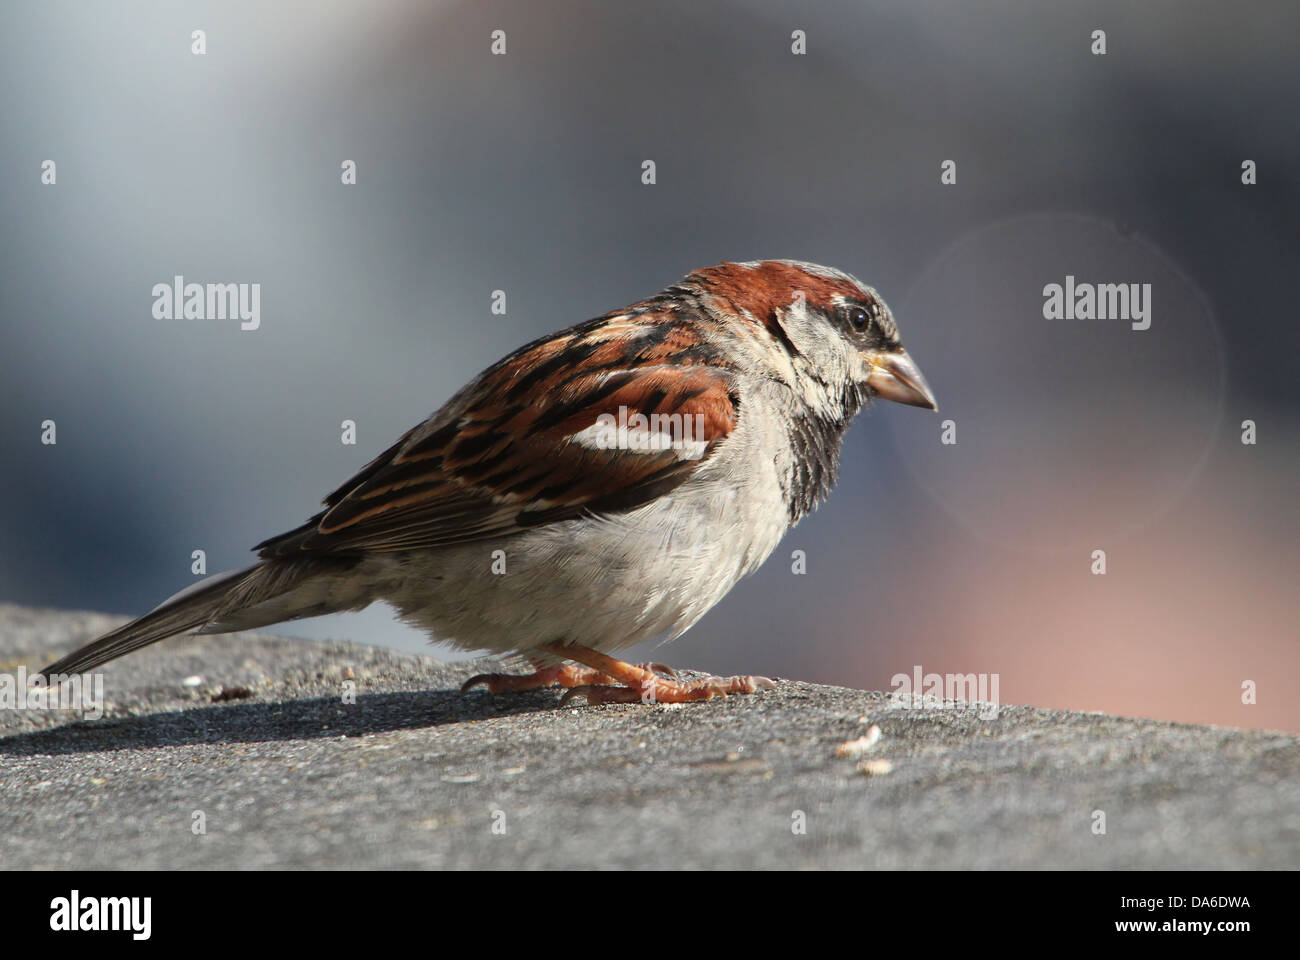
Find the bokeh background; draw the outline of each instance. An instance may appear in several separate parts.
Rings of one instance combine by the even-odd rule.
[[[190,551],[206,549],[210,572],[247,563],[251,544],[305,520],[322,496],[446,399],[466,379],[524,341],[652,293],[693,268],[726,259],[789,257],[838,265],[879,287],[940,400],[942,414],[880,406],[850,431],[835,496],[790,535],[764,569],[658,658],[722,673],[753,672],[878,689],[910,671],[999,673],[1002,701],[1299,731],[1297,272],[1300,265],[1300,9],[1292,2],[1098,4],[785,2],[372,2],[7,3],[0,14],[0,440],[0,601],[139,614],[190,581]],[[1070,274],[1085,282],[1152,283],[1152,329],[1134,333],[1124,321],[1044,321],[1041,288]],[[192,281],[261,283],[261,330],[241,333],[237,321],[154,320],[151,287],[178,274]],[[426,640],[379,609],[280,627],[284,633],[426,649]],[[358,422],[357,445],[339,443],[341,420]],[[506,30],[507,55],[489,55],[492,30]],[[42,420],[57,421],[58,445],[40,444]],[[940,184],[940,163],[957,161],[957,185]],[[492,290],[507,291],[507,315],[489,312]],[[1106,30],[1107,55],[1090,54],[1092,30]],[[357,162],[358,184],[340,185],[342,161]],[[1242,420],[1257,422],[1258,444],[1240,443]],[[1106,550],[1108,574],[1091,574],[1092,550]],[[191,54],[192,30],[206,30],[207,55]],[[1245,159],[1258,163],[1258,185],[1240,183]],[[57,161],[57,185],[39,182],[45,159]],[[794,549],[807,551],[807,575],[791,574]],[[1258,684],[1258,704],[1240,703],[1244,680]],[[791,54],[794,29],[806,31],[807,55]],[[657,184],[640,183],[644,159],[656,161]],[[948,418],[959,442],[939,443]]]

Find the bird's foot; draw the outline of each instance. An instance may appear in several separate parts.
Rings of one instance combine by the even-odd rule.
[[[551,644],[546,649],[555,654],[578,662],[604,677],[603,681],[571,685],[558,706],[563,707],[579,696],[586,698],[589,704],[641,702],[650,703],[684,703],[733,694],[753,694],[760,688],[775,689],[775,683],[766,677],[742,676],[727,678],[712,677],[686,682],[663,676],[661,671],[627,663],[582,646]]]
[[[557,664],[549,666],[534,665],[538,667],[533,673],[527,674],[486,673],[473,676],[462,685],[460,692],[465,694],[475,687],[482,685],[492,694],[534,690],[554,686],[573,688],[608,685],[619,682],[614,678],[594,668],[570,664]],[[659,663],[645,663],[636,668],[652,674],[662,674],[669,677],[676,676],[671,668]]]

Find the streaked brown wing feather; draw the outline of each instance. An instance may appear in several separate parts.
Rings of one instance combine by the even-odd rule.
[[[626,328],[610,330],[608,325],[581,328],[529,346],[487,372],[429,420],[415,428],[326,499],[326,509],[300,528],[258,545],[264,557],[316,552],[391,551],[431,547],[497,537],[520,529],[579,516],[629,510],[683,483],[734,428],[739,411],[728,370],[691,355],[678,364],[670,350],[656,366],[621,366],[629,361]],[[700,416],[705,453],[697,459],[684,459],[679,450],[643,451],[593,448],[573,442],[573,435],[595,424],[602,413],[618,417],[622,407],[631,414]]]

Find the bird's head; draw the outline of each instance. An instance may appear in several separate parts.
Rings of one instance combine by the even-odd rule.
[[[917,366],[902,345],[897,324],[887,304],[873,288],[838,270],[805,262],[781,260],[725,263],[693,272],[686,280],[722,313],[742,318],[773,354],[784,354],[795,377],[814,385],[821,384],[831,392],[848,388],[862,395],[937,410],[936,399]]]

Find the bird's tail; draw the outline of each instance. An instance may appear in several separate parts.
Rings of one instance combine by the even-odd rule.
[[[215,575],[189,587],[169,599],[152,611],[101,636],[40,671],[46,677],[83,673],[135,650],[179,634],[196,631],[214,633],[254,628],[283,620],[326,613],[339,608],[317,597],[296,602],[290,600],[307,579],[322,572],[318,564],[301,562],[267,561],[248,568]]]

